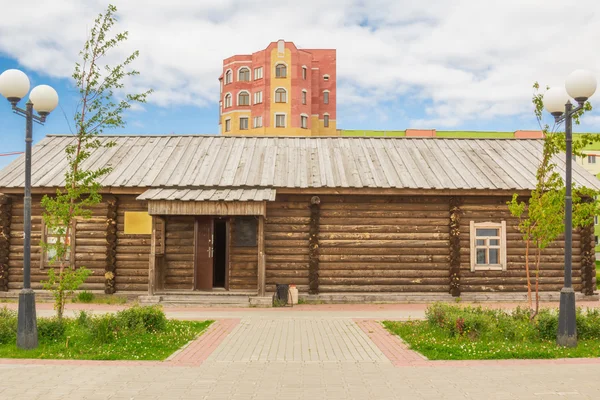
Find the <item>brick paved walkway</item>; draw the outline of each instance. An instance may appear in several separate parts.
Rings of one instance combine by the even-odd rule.
[[[570,399],[579,400],[600,398],[600,359],[501,361],[430,361],[410,350],[396,337],[390,334],[374,318],[348,318],[349,310],[323,312],[313,310],[292,313],[247,311],[241,318],[219,319],[199,338],[164,362],[120,362],[25,360],[0,360],[0,400],[28,398],[48,400],[113,399],[141,400],[160,399],[389,399],[516,399],[531,400]],[[379,309],[372,308],[373,316]]]

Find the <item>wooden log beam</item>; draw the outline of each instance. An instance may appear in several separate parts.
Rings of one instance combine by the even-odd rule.
[[[320,205],[321,201],[318,196],[313,196],[310,201],[310,207],[309,240],[309,294],[319,294],[319,256],[320,248],[319,239],[320,217]]]
[[[108,206],[106,216],[107,221],[106,232],[106,254],[105,277],[105,285],[104,290],[106,294],[112,294],[116,292],[116,281],[115,279],[117,271],[116,266],[117,236],[116,234],[117,228],[118,209],[117,198],[113,196],[108,196],[104,199]],[[79,251],[83,251],[83,246],[81,246]]]
[[[266,276],[266,272],[265,237],[265,231],[264,227],[265,223],[263,215],[260,214],[258,222],[258,247],[258,272],[257,287],[259,296],[265,296],[266,284],[265,280]],[[231,281],[235,282],[234,280]]]
[[[11,223],[12,215],[12,199],[8,196],[0,194],[0,291],[9,291],[9,264],[10,242]]]
[[[454,297],[459,297],[461,292],[460,288],[461,270],[460,266],[461,262],[460,256],[461,244],[460,236],[461,200],[459,197],[452,197],[449,202],[450,210],[450,218],[449,261],[450,265],[449,274],[449,293]]]
[[[595,250],[594,225],[589,225],[580,229],[581,239],[581,266],[582,288],[583,294],[587,296],[593,295],[596,288],[595,263]]]

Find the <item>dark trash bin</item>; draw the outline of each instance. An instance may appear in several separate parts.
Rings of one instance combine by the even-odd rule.
[[[288,303],[289,284],[276,284],[276,291],[275,296],[278,301],[279,305],[287,305]]]

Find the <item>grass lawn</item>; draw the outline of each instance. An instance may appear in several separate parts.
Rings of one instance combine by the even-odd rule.
[[[163,360],[203,332],[213,321],[189,321],[167,320],[160,310],[159,320],[141,316],[137,321],[136,311],[116,315],[86,316],[73,319],[64,318],[62,325],[54,319],[38,318],[39,348],[28,351],[16,348],[16,336],[6,329],[0,331],[0,358],[70,359],[89,360]],[[0,310],[0,318],[5,317],[5,321],[12,318],[12,313]],[[11,330],[17,327],[11,322]],[[10,324],[0,323],[5,328]],[[137,306],[136,310],[144,309]],[[155,330],[153,326],[160,326]]]
[[[600,357],[600,313],[592,312],[588,314],[578,313],[578,326],[579,342],[577,348],[569,349],[558,347],[555,342],[557,323],[556,312],[545,310],[534,323],[530,323],[525,311],[521,309],[510,314],[504,311],[436,304],[427,309],[427,320],[406,322],[384,321],[384,326],[391,332],[399,336],[414,350],[433,360],[471,360],[494,359],[541,359],[587,357]]]

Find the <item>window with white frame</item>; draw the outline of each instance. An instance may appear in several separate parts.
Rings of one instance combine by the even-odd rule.
[[[250,96],[248,92],[244,91],[243,91],[238,94],[238,105],[241,106],[246,106],[250,105]]]
[[[287,74],[287,66],[284,64],[277,64],[275,68],[275,77],[278,78],[286,78]]]
[[[233,75],[231,70],[228,70],[225,75],[225,84],[229,84],[232,83],[233,79],[232,80]]]
[[[239,122],[240,126],[240,130],[248,130],[248,126],[249,118],[247,117],[240,117]]]
[[[303,89],[302,92],[302,104],[305,105],[307,104],[307,90]]]
[[[305,128],[304,129],[308,128],[308,117],[305,115],[301,115],[301,128]]]
[[[254,93],[254,104],[259,104],[263,102],[262,91],[259,91]]]
[[[258,67],[254,69],[254,80],[258,80],[263,78],[263,67]]]
[[[277,88],[275,92],[275,102],[278,103],[286,103],[287,101],[287,91],[283,88]]]
[[[224,102],[224,108],[228,108],[232,106],[232,97],[229,93],[225,95]]]
[[[307,79],[307,67],[303,66],[302,69],[302,79],[305,80]]]
[[[330,79],[329,75],[324,75],[323,77],[324,81],[329,81],[329,77]]]
[[[588,164],[595,164],[596,162],[596,156],[594,155],[589,155],[587,156],[588,158]]]
[[[484,270],[495,270],[506,271],[506,222],[489,222],[477,223],[471,220],[470,227],[471,271]]]
[[[282,128],[286,127],[286,115],[284,114],[276,114],[275,117],[275,126],[278,127],[282,127]]]
[[[329,127],[329,116],[330,115],[326,114],[324,116],[324,127]]]
[[[324,91],[323,94],[323,103],[325,104],[329,104],[329,91]]]
[[[259,128],[263,126],[262,123],[262,116],[257,116],[253,118],[253,127],[255,128]]]
[[[241,81],[250,81],[250,69],[247,67],[243,67],[238,70],[238,80]]]
[[[225,122],[225,132],[227,132],[231,131],[231,121],[230,119],[226,119]]]

